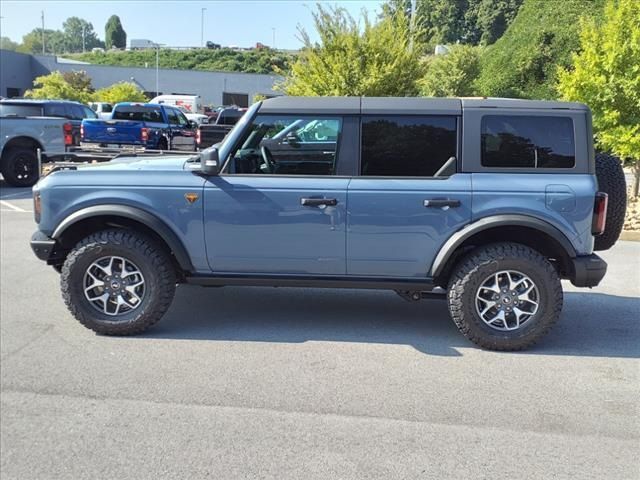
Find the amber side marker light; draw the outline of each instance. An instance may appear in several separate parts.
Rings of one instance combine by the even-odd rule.
[[[198,194],[194,193],[186,193],[184,196],[187,201],[191,204],[192,204],[199,198]]]

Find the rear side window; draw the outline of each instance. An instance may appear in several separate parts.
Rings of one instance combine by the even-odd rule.
[[[363,116],[362,124],[361,175],[368,176],[431,177],[436,176],[448,176],[455,172],[455,160],[457,141],[456,118],[452,116]]]
[[[575,149],[573,119],[567,117],[490,115],[482,117],[481,126],[481,165],[487,167],[520,168],[534,169],[539,168],[572,168],[575,164]]]
[[[163,123],[163,117],[159,108],[153,108],[142,106],[122,106],[114,110],[112,116],[112,120],[131,120],[148,122]]]
[[[70,112],[66,109],[64,104],[52,103],[48,103],[44,105],[44,115],[47,116],[67,118],[70,116]]]

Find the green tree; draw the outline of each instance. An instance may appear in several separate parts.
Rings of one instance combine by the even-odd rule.
[[[418,91],[417,81],[422,75],[424,67],[420,60],[421,46],[413,39],[405,15],[384,18],[374,25],[363,13],[361,26],[341,7],[325,9],[320,4],[313,17],[320,43],[314,43],[303,29],[300,32],[304,47],[280,88],[289,95],[329,96],[334,95],[399,96],[415,95]]]
[[[571,63],[571,54],[579,49],[579,18],[584,15],[594,18],[602,17],[603,0],[525,0],[517,16],[505,33],[497,42],[486,49],[482,56],[482,71],[477,83],[480,94],[490,96],[552,99],[557,98],[557,65],[568,67]]]
[[[5,36],[1,36],[3,37],[0,37],[0,49],[2,49],[12,51],[16,51],[20,45],[16,42],[14,42],[9,38]]]
[[[640,179],[640,3],[636,0],[608,0],[605,6],[603,22],[599,25],[592,19],[584,19],[581,24],[580,39],[580,52],[573,55],[573,66],[569,68],[560,67],[558,89],[564,99],[585,102],[592,110],[597,143],[603,150],[610,151],[624,159],[634,160],[635,169],[634,196],[638,195]]]
[[[105,45],[98,38],[91,23],[78,17],[68,17],[63,24],[63,31],[65,35],[69,52],[82,52],[83,46],[83,32],[85,47],[88,51],[95,47],[102,47]]]
[[[78,89],[66,81],[62,73],[57,70],[48,75],[37,77],[34,81],[34,88],[25,92],[25,97],[43,99],[57,99],[72,100],[86,103],[90,101],[92,96],[91,91]]]
[[[112,15],[108,20],[105,26],[105,45],[108,50],[114,47],[122,49],[126,48],[126,44],[127,36],[125,31],[122,26],[120,19],[117,15]]]
[[[472,96],[476,94],[474,83],[480,72],[480,47],[465,45],[453,45],[448,54],[433,56],[429,59],[425,76],[419,81],[420,94],[424,96],[442,97],[451,96]]]
[[[487,45],[492,44],[501,37],[515,18],[523,1],[524,0],[468,0],[467,8],[464,14],[464,18],[463,38],[460,40],[465,43]]]
[[[18,51],[25,53],[42,54],[42,41],[43,37],[41,28],[36,28],[23,36],[22,43],[18,48]],[[46,29],[44,31],[45,53],[61,53],[64,49],[64,41],[62,33],[56,30]]]
[[[129,82],[120,82],[98,90],[97,90],[93,96],[96,101],[112,103],[113,104],[121,102],[147,102],[148,100],[141,89],[133,83]]]
[[[85,71],[69,71],[62,74],[64,80],[73,88],[77,90],[93,93],[92,80]]]

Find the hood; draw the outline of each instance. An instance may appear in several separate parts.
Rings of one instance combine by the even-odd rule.
[[[196,152],[192,155],[161,155],[150,157],[119,157],[107,162],[86,164],[78,166],[78,170],[90,169],[111,170],[183,170],[188,162],[192,162],[198,158]]]

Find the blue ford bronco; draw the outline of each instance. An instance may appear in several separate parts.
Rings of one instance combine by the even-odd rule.
[[[73,315],[85,326],[101,334],[124,335],[139,333],[156,323],[169,308],[178,282],[214,287],[235,285],[391,289],[410,301],[438,295],[447,299],[453,322],[468,339],[487,349],[516,350],[527,348],[543,336],[558,320],[563,302],[562,278],[580,287],[596,287],[606,273],[606,263],[593,252],[611,247],[621,231],[620,215],[606,223],[607,207],[624,211],[626,199],[620,184],[620,163],[603,161],[599,174],[594,153],[590,110],[583,104],[499,99],[327,98],[278,97],[254,104],[221,143],[199,153],[148,158],[131,156],[103,164],[58,170],[41,179],[33,189],[37,230],[30,243],[35,254],[61,273],[62,297]]]

